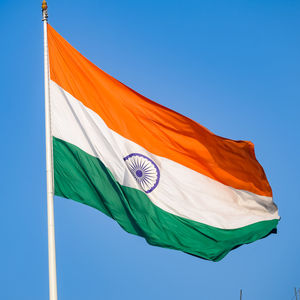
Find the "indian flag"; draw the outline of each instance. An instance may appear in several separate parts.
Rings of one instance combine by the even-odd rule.
[[[48,24],[48,44],[50,71],[50,95],[55,195],[74,200],[95,208],[117,221],[123,229],[130,233],[144,237],[149,244],[178,250],[210,260],[217,261],[221,259],[230,251],[240,245],[249,243],[262,238],[275,231],[279,218],[277,208],[272,199],[272,191],[263,169],[256,159],[253,144],[247,141],[236,141],[217,136],[196,122],[182,115],[144,97],[104,72],[85,58],[55,31],[52,27]]]

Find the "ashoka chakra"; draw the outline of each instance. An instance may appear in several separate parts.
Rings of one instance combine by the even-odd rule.
[[[147,193],[152,192],[157,186],[159,182],[160,176],[160,172],[156,164],[149,158],[144,155],[137,153],[132,153],[125,157],[124,156],[124,161],[132,174],[143,190]]]

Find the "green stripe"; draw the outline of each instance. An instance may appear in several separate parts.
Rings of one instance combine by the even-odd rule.
[[[276,228],[278,220],[264,221],[249,225],[241,228],[230,230],[221,229],[170,214],[156,206],[150,201],[146,194],[139,190],[121,185],[115,180],[112,174],[100,160],[86,153],[75,146],[53,137],[55,195],[74,200],[98,209],[118,222],[123,229],[130,233],[144,237],[149,244],[179,250],[210,260],[219,261],[231,250],[242,244],[250,243],[266,236]]]

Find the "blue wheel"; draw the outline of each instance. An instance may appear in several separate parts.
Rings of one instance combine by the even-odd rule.
[[[130,171],[143,190],[147,193],[152,192],[157,186],[159,182],[160,176],[160,172],[156,164],[149,158],[144,155],[137,153],[132,153],[127,156],[124,159],[125,162]]]

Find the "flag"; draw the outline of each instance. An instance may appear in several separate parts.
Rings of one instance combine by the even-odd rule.
[[[230,251],[240,245],[250,243],[266,236],[275,230],[279,219],[277,208],[272,199],[272,191],[263,169],[256,159],[253,144],[247,141],[236,141],[217,136],[196,122],[141,95],[107,74],[89,61],[76,50],[48,24],[48,40],[50,75],[51,128],[53,141],[53,155],[55,195],[71,199],[95,208],[112,218],[127,232],[144,237],[149,244],[178,250],[210,260],[217,261],[221,259]]]

